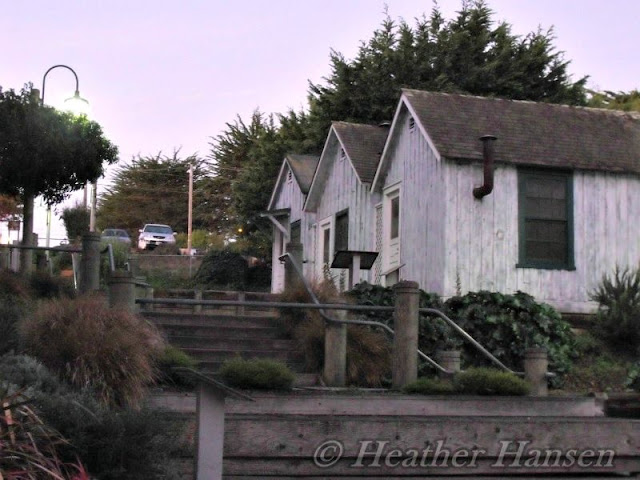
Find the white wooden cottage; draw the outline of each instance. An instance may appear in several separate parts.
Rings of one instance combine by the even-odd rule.
[[[313,264],[313,273],[315,278],[323,278],[324,270],[331,265],[336,251],[375,251],[374,224],[374,207],[380,195],[371,192],[371,186],[389,130],[388,125],[375,126],[333,121],[304,207],[305,212],[315,215],[316,221],[311,236],[316,238],[315,256],[307,261]],[[344,288],[348,285],[347,272],[333,269],[331,273],[338,287]],[[372,282],[369,270],[361,270],[359,280]]]
[[[314,238],[310,234],[310,227],[316,222],[313,214],[303,213],[303,207],[319,160],[318,156],[288,154],[284,159],[268,206],[268,211],[263,215],[271,220],[273,227],[272,262],[272,279],[271,288],[272,292],[281,292],[284,287],[284,265],[278,259],[286,250],[286,244],[291,241],[303,244],[303,259],[308,255],[308,250],[314,243]],[[308,265],[305,261],[303,268],[304,274],[308,274]]]
[[[637,267],[640,259],[640,116],[615,111],[409,90],[403,90],[389,136],[371,189],[383,195],[383,205],[388,205],[382,253],[384,265],[399,265],[398,278],[418,281],[421,288],[447,296],[481,289],[509,293],[521,290],[566,312],[588,312],[594,308],[588,297],[605,273],[610,273],[616,265]],[[472,191],[484,183],[483,150],[480,136],[495,135],[493,191],[478,199]]]
[[[589,312],[596,306],[588,298],[605,273],[610,273],[616,265],[637,267],[640,256],[640,115],[624,112],[410,90],[404,90],[387,136],[380,127],[333,123],[304,207],[310,228],[305,247],[306,276],[316,278],[336,250],[336,232],[341,230],[340,212],[348,211],[348,249],[379,251],[379,259],[372,272],[362,272],[361,279],[389,286],[401,279],[417,281],[421,288],[447,297],[481,289],[510,293],[521,290],[566,312]],[[369,145],[367,157],[359,157],[344,132],[358,132],[356,145]],[[374,174],[357,170],[364,165],[377,167]],[[385,143],[380,159],[375,158],[379,142]],[[494,136],[483,145],[479,137]],[[361,166],[359,158],[367,158]]]

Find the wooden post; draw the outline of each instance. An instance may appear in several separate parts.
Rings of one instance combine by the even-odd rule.
[[[88,293],[99,289],[100,283],[100,233],[94,232],[90,232],[83,235],[82,240],[81,276],[80,281],[80,293]]]
[[[360,254],[354,254],[352,258],[352,263],[349,269],[349,283],[348,288],[352,290],[354,286],[359,283],[361,261]]]
[[[347,340],[347,325],[343,323],[329,322],[325,320],[325,336],[323,377],[326,385],[332,387],[344,387],[346,384],[346,362]],[[339,319],[346,319],[346,311],[337,311],[333,316]]]
[[[194,299],[197,301],[202,301],[203,297],[203,291],[200,289],[196,289],[194,293]],[[193,308],[194,313],[199,314],[202,312],[202,304],[197,304],[199,305],[194,305],[194,310]]]
[[[392,388],[399,389],[417,380],[418,354],[417,356],[418,342],[419,290],[417,283],[412,281],[401,281],[394,286],[395,295],[394,328],[395,332],[393,348],[392,371]]]
[[[224,435],[225,397],[223,392],[201,381],[198,389],[197,406],[197,449],[196,464],[198,480],[222,480],[222,473]]]
[[[525,350],[524,368],[525,372],[525,378],[531,385],[531,390],[530,395],[535,396],[548,396],[548,390],[547,380],[546,376],[548,367],[548,358],[546,349],[542,348],[529,348]]]
[[[237,306],[236,311],[237,316],[242,316],[246,313],[244,304],[241,306]],[[246,299],[246,293],[243,291],[239,292],[238,293],[238,301],[245,301]]]

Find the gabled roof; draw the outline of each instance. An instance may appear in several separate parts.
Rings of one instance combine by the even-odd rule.
[[[285,159],[288,163],[301,189],[302,193],[307,194],[311,185],[316,168],[319,161],[319,156],[306,155],[288,154]]]
[[[313,209],[321,196],[324,185],[327,178],[333,155],[337,146],[343,148],[348,159],[355,172],[357,177],[361,183],[371,183],[375,175],[377,168],[389,131],[388,126],[378,126],[335,121],[331,126],[305,203],[304,210]]]
[[[452,159],[482,159],[481,144],[477,139],[483,135],[494,135],[499,138],[495,145],[495,161],[505,163],[622,172],[640,173],[640,114],[627,112],[552,104],[430,92],[405,89],[401,98],[419,122],[441,156]]]
[[[303,194],[307,194],[309,190],[319,160],[318,156],[307,155],[287,154],[282,163],[277,180],[273,189],[267,209],[270,210],[273,208],[277,195],[285,179],[285,173],[289,167],[292,171],[298,185]]]
[[[334,129],[359,178],[362,183],[371,183],[375,175],[378,163],[384,147],[389,131],[388,127],[351,123],[336,121],[331,124]]]

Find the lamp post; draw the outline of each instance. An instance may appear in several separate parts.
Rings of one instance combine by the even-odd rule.
[[[43,107],[44,104],[46,80],[48,74],[53,70],[57,68],[64,68],[70,71],[74,76],[76,85],[74,96],[65,100],[65,102],[73,113],[82,114],[87,114],[88,110],[88,101],[79,96],[79,80],[75,71],[69,66],[62,64],[57,64],[48,69],[43,76],[40,103]],[[50,247],[50,238],[52,215],[51,205],[47,204],[46,233],[46,247]],[[90,223],[90,231],[95,230],[95,204],[92,198],[92,213],[90,218],[94,220]],[[97,182],[94,182],[93,187],[95,191],[97,185]],[[49,253],[47,250],[47,256]]]

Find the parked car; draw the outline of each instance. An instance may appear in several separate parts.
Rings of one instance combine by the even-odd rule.
[[[175,233],[170,226],[161,224],[146,224],[143,228],[139,230],[138,247],[140,250],[151,249],[159,245],[168,244],[176,244]]]
[[[131,239],[127,231],[123,229],[107,228],[102,231],[101,237],[101,241],[111,243],[122,243],[127,245],[131,245]]]

